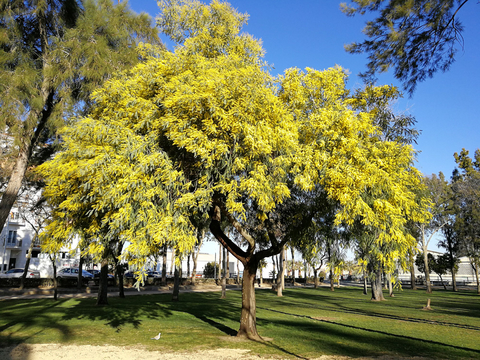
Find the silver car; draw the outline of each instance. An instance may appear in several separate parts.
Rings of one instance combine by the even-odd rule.
[[[13,268],[4,273],[0,273],[0,278],[19,278],[23,276],[24,270],[23,268]],[[40,275],[39,271],[33,270],[28,270],[26,277],[29,278],[40,278]]]
[[[79,270],[78,268],[63,268],[57,272],[57,280],[61,281],[63,279],[74,279],[78,278],[78,274]],[[94,276],[90,273],[85,270],[82,270],[82,279],[84,283],[88,283],[88,281],[93,280]]]

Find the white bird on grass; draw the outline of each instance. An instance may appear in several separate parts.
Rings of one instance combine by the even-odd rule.
[[[161,336],[161,333],[158,334],[158,335],[150,339],[155,340],[159,340]]]

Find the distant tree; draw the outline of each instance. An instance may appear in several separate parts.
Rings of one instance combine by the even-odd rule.
[[[430,274],[433,269],[435,260],[434,256],[430,253],[426,253],[428,254],[426,256],[422,253],[421,253],[416,257],[415,264],[419,270],[421,272],[425,274],[425,278],[427,279],[427,273]],[[427,263],[425,263],[425,257],[426,257],[428,258]]]
[[[349,4],[342,3],[342,11],[349,16],[371,12],[379,15],[375,20],[368,21],[363,31],[368,38],[362,42],[347,45],[346,50],[351,53],[367,53],[369,61],[367,65],[368,69],[362,76],[372,81],[376,73],[384,72],[393,66],[395,77],[403,82],[404,87],[408,93],[412,95],[418,83],[435,74],[438,70],[446,71],[454,61],[458,46],[463,47],[463,27],[458,19],[457,14],[469,0],[351,0]]]
[[[446,226],[442,227],[443,239],[438,242],[438,246],[443,248],[447,251],[445,255],[448,256],[448,260],[449,270],[452,276],[452,287],[453,291],[457,291],[456,280],[456,275],[458,268],[459,257],[461,254],[461,248],[460,239],[455,227],[455,222],[444,225]]]
[[[219,274],[220,268],[219,264],[215,262],[208,262],[205,266],[203,272],[204,277],[207,278],[214,278],[215,274]]]
[[[262,286],[263,284],[263,271],[266,267],[268,263],[267,262],[265,259],[261,259],[258,266],[259,272],[259,286]]]
[[[410,228],[413,218],[405,217],[405,223],[401,230],[409,241],[402,244],[380,243],[376,240],[382,236],[386,228],[367,226],[358,220],[349,229],[356,241],[354,245],[356,256],[364,273],[364,294],[367,294],[367,275],[371,281],[372,300],[379,301],[384,300],[382,288],[382,278],[383,273],[389,274],[395,271],[397,264],[405,268],[408,262],[408,256],[415,241]],[[394,141],[403,147],[407,148],[417,141],[420,132],[415,128],[416,120],[413,116],[395,113],[392,109],[392,104],[402,95],[396,87],[388,86],[373,86],[369,84],[363,88],[357,90],[352,94],[353,106],[356,110],[368,112],[372,115],[373,122],[381,131],[377,135],[381,141]],[[373,201],[372,195],[377,191],[374,187],[365,192],[364,197],[366,202]],[[423,207],[424,199],[419,195],[418,200],[419,207]],[[426,217],[422,214],[420,222],[424,222]],[[414,191],[418,191],[423,186],[416,186]],[[388,256],[395,253],[396,257]],[[399,251],[403,254],[398,257]],[[388,283],[391,289],[391,282]]]
[[[455,229],[460,239],[460,251],[468,257],[475,272],[477,287],[477,293],[480,293],[480,281],[479,277],[480,265],[480,149],[477,149],[472,159],[467,150],[463,149],[460,153],[453,154],[458,167],[454,172],[452,179],[452,187],[457,210],[455,220]]]
[[[27,222],[35,232],[35,234],[31,241],[27,254],[24,268],[24,272],[21,278],[20,289],[23,289],[26,276],[29,268],[34,246],[39,245],[40,239],[39,234],[42,230],[50,217],[50,208],[43,197],[38,195],[38,189],[30,188],[28,190],[30,196],[24,193],[26,196],[24,200],[20,204],[19,203],[23,220]]]
[[[428,250],[428,246],[435,235],[445,226],[449,223],[451,210],[449,204],[450,189],[444,175],[440,172],[438,177],[434,174],[424,177],[424,182],[426,186],[419,197],[428,199],[429,203],[429,209],[431,216],[429,222],[418,223],[417,226],[419,230],[419,237],[418,241],[420,250],[424,257],[423,261],[425,268],[424,272],[425,274],[427,289],[427,294],[432,292],[430,281],[430,271],[429,267],[430,263],[427,259]]]
[[[443,280],[443,275],[447,275],[446,274],[453,269],[452,275],[456,272],[456,268],[458,268],[459,267],[455,264],[452,265],[450,262],[450,258],[448,253],[446,253],[436,257],[431,265],[432,271],[434,272],[440,277],[442,285],[446,291],[448,289],[447,288]]]
[[[277,289],[277,296],[281,297],[282,296],[283,296],[284,283],[285,267],[285,252],[286,250],[284,245],[284,248],[281,250],[280,255],[278,262],[279,264],[279,268],[276,281]]]

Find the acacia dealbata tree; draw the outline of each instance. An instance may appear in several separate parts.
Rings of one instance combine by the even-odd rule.
[[[0,229],[4,225],[23,182],[27,168],[32,165],[32,157],[41,153],[40,149],[53,144],[58,135],[57,130],[63,126],[66,118],[74,119],[72,115],[84,113],[90,106],[90,93],[112,74],[136,63],[138,59],[135,49],[138,40],[158,42],[157,30],[151,26],[151,18],[146,14],[135,14],[129,9],[126,0],[116,4],[111,0],[0,0],[0,131],[4,132],[13,150],[10,154],[11,165],[3,176],[8,177],[8,182],[0,203]]]
[[[97,218],[86,231],[92,236],[115,237],[128,244],[124,252],[131,264],[141,269],[152,249],[159,248],[168,241],[178,253],[189,252],[196,242],[196,230],[192,219],[198,215],[210,218],[210,231],[244,266],[239,336],[258,339],[254,285],[256,271],[262,259],[278,254],[289,239],[277,230],[278,206],[290,199],[292,191],[310,191],[320,185],[327,197],[338,204],[334,222],[348,225],[357,220],[382,229],[377,241],[389,243],[409,243],[402,230],[406,212],[413,217],[421,212],[410,189],[420,182],[419,172],[412,166],[413,148],[390,141],[381,141],[369,113],[353,110],[345,87],[346,73],[338,67],[323,71],[290,69],[278,78],[274,78],[262,58],[264,52],[259,41],[240,31],[248,16],[237,12],[228,4],[214,1],[208,6],[196,1],[166,1],[159,3],[161,12],[156,25],[177,44],[173,53],[144,44],[139,50],[145,61],[105,83],[92,97],[93,111],[63,132],[64,148],[52,161],[42,166],[41,173],[49,181],[44,195],[57,204],[56,217],[48,230],[52,235],[69,227],[70,214],[85,206],[92,208],[87,215]],[[225,234],[222,222],[226,220],[243,240],[240,245]],[[371,190],[371,203],[365,202],[362,196],[366,188]]]

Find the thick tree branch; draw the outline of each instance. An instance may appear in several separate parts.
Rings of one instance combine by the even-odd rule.
[[[247,259],[249,254],[243,250],[233,241],[225,234],[221,228],[220,223],[221,218],[220,215],[220,209],[216,206],[211,216],[210,231],[215,237],[231,254],[245,265],[248,259]]]

